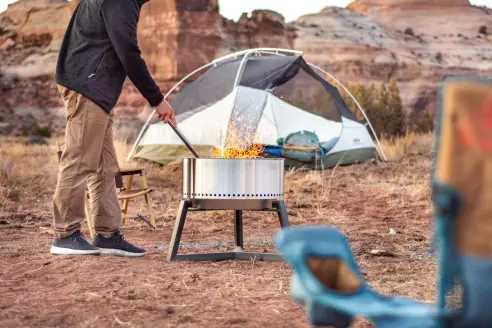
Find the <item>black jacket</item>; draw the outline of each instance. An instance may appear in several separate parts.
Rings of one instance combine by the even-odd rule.
[[[60,50],[55,77],[56,82],[85,96],[100,106],[108,113],[114,108],[121,94],[124,81],[128,77],[147,100],[151,106],[155,107],[162,102],[163,96],[158,86],[151,76],[145,62],[141,57],[141,53],[137,40],[137,26],[142,5],[149,0],[81,0],[74,12],[69,24]]]

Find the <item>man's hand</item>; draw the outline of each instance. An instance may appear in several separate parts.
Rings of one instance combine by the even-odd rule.
[[[176,128],[177,124],[173,108],[170,105],[166,100],[164,100],[156,107],[155,108],[156,112],[159,118],[162,122],[167,123],[171,121]]]

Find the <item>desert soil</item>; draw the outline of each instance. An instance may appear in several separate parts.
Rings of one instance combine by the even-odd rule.
[[[129,240],[149,250],[145,258],[91,257],[55,257],[48,253],[53,238],[51,202],[56,176],[56,158],[49,146],[34,146],[24,154],[32,161],[30,170],[22,156],[6,158],[23,152],[3,152],[3,197],[0,208],[0,327],[309,327],[304,311],[292,301],[289,295],[290,268],[287,264],[255,261],[237,261],[189,263],[165,261],[180,197],[180,166],[161,167],[147,165],[149,182],[153,189],[154,209],[157,214],[158,229],[154,232],[138,220],[129,220],[122,230]],[[436,263],[430,252],[432,233],[429,176],[431,156],[418,155],[387,163],[368,163],[318,172],[286,172],[286,202],[291,224],[333,224],[349,237],[354,253],[367,281],[381,293],[402,295],[428,302],[434,302]],[[233,240],[233,217],[231,212],[202,212],[189,215],[184,231],[182,252],[203,252],[231,249]],[[244,214],[245,245],[248,250],[273,251],[272,238],[278,227],[278,220],[273,214],[248,212]],[[25,178],[18,171],[15,179],[9,177],[23,161]],[[371,327],[368,322],[360,319],[352,327]],[[137,211],[142,203],[134,203],[130,208]],[[389,234],[391,228],[397,234]]]

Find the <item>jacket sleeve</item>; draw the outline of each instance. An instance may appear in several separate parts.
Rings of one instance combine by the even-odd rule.
[[[152,107],[155,107],[161,103],[164,98],[159,87],[153,79],[141,54],[137,39],[137,28],[140,12],[139,7],[135,0],[105,0],[101,7],[101,15],[106,27],[107,32],[114,48],[125,70],[127,75],[139,91],[147,100]]]

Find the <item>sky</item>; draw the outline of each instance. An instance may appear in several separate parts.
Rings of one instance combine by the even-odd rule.
[[[352,0],[266,0],[219,0],[221,14],[227,18],[237,21],[243,12],[249,13],[256,9],[267,9],[276,11],[280,13],[285,17],[286,21],[291,21],[301,16],[306,14],[319,12],[323,8],[329,6],[334,6],[345,7]],[[471,0],[471,3],[475,5],[486,5],[492,8],[492,0]],[[0,12],[6,10],[8,4],[17,1],[15,0],[0,0]]]

